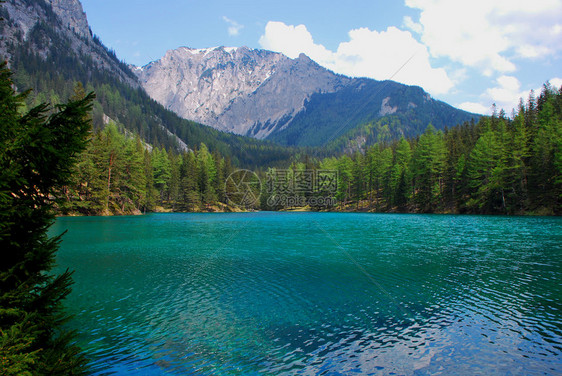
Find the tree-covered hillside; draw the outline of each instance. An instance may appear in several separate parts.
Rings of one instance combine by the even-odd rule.
[[[338,171],[338,188],[336,197],[340,205],[331,208],[338,210],[366,210],[382,212],[413,212],[503,214],[562,214],[562,90],[546,84],[537,99],[532,94],[525,105],[522,101],[513,117],[507,117],[503,111],[490,117],[484,117],[477,123],[471,122],[440,131],[430,125],[420,137],[380,142],[362,152],[324,159],[315,163],[314,168]]]
[[[272,134],[267,139],[286,145],[327,147],[331,150],[340,151],[347,147],[350,139],[354,140],[356,135],[362,135],[364,139],[362,146],[369,146],[382,139],[392,140],[402,137],[414,137],[422,133],[430,122],[439,130],[472,120],[477,121],[480,116],[456,109],[445,103],[431,99],[419,86],[408,86],[391,81],[376,81],[368,79],[354,79],[353,84],[333,93],[318,93],[313,95],[305,105],[305,109],[292,120],[290,126]]]
[[[60,193],[61,199],[58,210],[62,214],[100,215],[121,214],[138,214],[157,210],[172,211],[229,211],[237,209],[229,206],[226,194],[226,179],[234,170],[230,159],[222,157],[218,152],[211,153],[204,143],[191,151],[180,153],[160,147],[149,148],[137,137],[125,137],[116,124],[110,123],[104,129],[96,131],[92,136],[87,148],[80,156],[72,176],[72,180]]]
[[[303,190],[299,192],[277,192],[267,188],[271,177],[279,172],[290,179],[307,171],[337,171],[337,189],[329,205],[312,205],[315,210],[354,210],[384,212],[411,212],[505,214],[562,214],[562,91],[546,85],[538,98],[531,97],[512,117],[507,117],[504,112],[440,131],[430,125],[421,136],[377,143],[365,151],[334,157],[295,156],[293,162],[282,167],[256,170],[262,182],[261,210],[282,210],[286,205],[272,205],[270,200],[284,196],[302,196],[303,202],[322,193]],[[157,207],[180,211],[229,210],[227,177],[236,170],[229,158],[210,151],[203,143],[192,152],[182,153],[156,148],[149,152],[139,138],[126,137],[112,124],[95,134],[87,150],[81,158],[72,184],[65,192],[67,199],[61,211],[87,214],[140,212],[153,210]]]

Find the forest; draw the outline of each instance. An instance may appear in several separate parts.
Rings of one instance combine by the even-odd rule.
[[[420,137],[380,142],[351,154],[324,158],[313,155],[295,155],[282,171],[288,171],[289,180],[302,171],[337,171],[337,189],[330,193],[329,205],[310,205],[310,210],[428,213],[529,214],[555,215],[561,213],[562,185],[562,92],[546,83],[538,97],[533,95],[508,117],[502,110],[480,120],[438,131],[430,124]],[[180,152],[173,148],[153,147],[141,141],[140,137],[124,130],[122,126],[112,123],[95,131],[85,152],[81,154],[73,176],[73,184],[64,188],[59,211],[63,214],[121,214],[157,211],[229,211],[238,209],[228,199],[227,177],[238,167],[228,158],[215,151],[211,153],[204,143],[192,150]],[[262,183],[261,199],[252,205],[240,209],[282,210],[287,205],[271,205],[271,198],[281,194],[266,184],[280,167],[263,167],[255,170]],[[311,190],[289,193],[307,198],[322,196],[325,192]]]
[[[526,103],[522,101],[509,118],[502,109],[489,117],[483,117],[476,123],[465,123],[439,132],[430,124],[420,137],[387,142],[380,142],[362,151],[338,157],[326,158],[314,164],[315,169],[338,170],[337,205],[334,210],[423,213],[527,214],[561,214],[562,186],[562,91],[546,83],[537,99],[533,92]]]
[[[73,172],[71,184],[63,187],[58,207],[61,214],[105,215],[118,214],[137,214],[155,211],[212,211],[235,210],[226,206],[225,187],[225,179],[233,170],[230,160],[221,156],[217,153],[210,153],[206,145],[202,143],[199,148],[182,154],[157,147],[152,147],[142,142],[139,136],[126,136],[115,123],[110,123],[103,129],[93,133],[87,148],[80,156]]]

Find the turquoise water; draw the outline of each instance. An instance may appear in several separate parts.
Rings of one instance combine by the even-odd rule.
[[[562,219],[542,217],[503,217],[326,213],[243,213],[239,214],[160,214],[132,217],[99,217],[59,218],[51,231],[54,235],[68,229],[58,255],[59,269],[74,269],[75,288],[67,300],[68,309],[76,315],[69,325],[80,332],[78,340],[90,355],[96,374],[158,375],[163,374],[228,375],[277,374],[470,375],[529,375],[562,374]]]

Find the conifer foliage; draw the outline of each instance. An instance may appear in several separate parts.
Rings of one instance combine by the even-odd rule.
[[[217,152],[211,154],[205,143],[201,143],[198,148],[180,153],[160,147],[156,147],[143,143],[138,135],[126,134],[122,125],[109,123],[104,128],[93,133],[85,151],[79,155],[70,183],[64,187],[62,198],[58,204],[58,209],[62,214],[107,215],[137,214],[154,211],[226,211],[234,209],[228,205],[225,189],[225,180],[234,170],[229,159],[222,156]]]
[[[346,209],[361,208],[374,211],[497,214],[532,214],[557,215],[562,214],[562,90],[546,83],[537,99],[532,93],[526,104],[522,102],[510,118],[502,111],[489,117],[482,117],[478,123],[465,123],[443,131],[437,131],[430,125],[420,137],[390,142],[381,142],[367,149],[365,153],[357,152],[350,157],[345,155],[336,160],[329,158],[319,162],[318,167],[324,169],[337,169],[339,178],[337,198]]]
[[[13,88],[10,72],[3,63],[0,67],[0,248],[2,255],[0,265],[0,374],[5,375],[67,375],[84,373],[86,363],[78,348],[72,344],[72,333],[64,331],[61,326],[67,318],[62,309],[62,301],[70,291],[71,273],[67,271],[58,276],[51,274],[61,236],[51,237],[46,233],[54,218],[52,207],[60,187],[68,183],[76,158],[86,146],[91,125],[88,116],[93,98],[92,94],[52,109],[43,103],[27,112],[22,110],[26,94],[16,94]]]

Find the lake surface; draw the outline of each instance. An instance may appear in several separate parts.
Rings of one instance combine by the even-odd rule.
[[[330,213],[264,213],[224,214],[157,214],[133,217],[97,217],[59,218],[50,233],[58,234],[68,228],[58,256],[59,269],[74,269],[75,288],[65,303],[75,316],[69,325],[81,332],[78,341],[91,356],[96,374],[159,375],[343,374],[404,375],[524,375],[562,374],[562,218]]]

